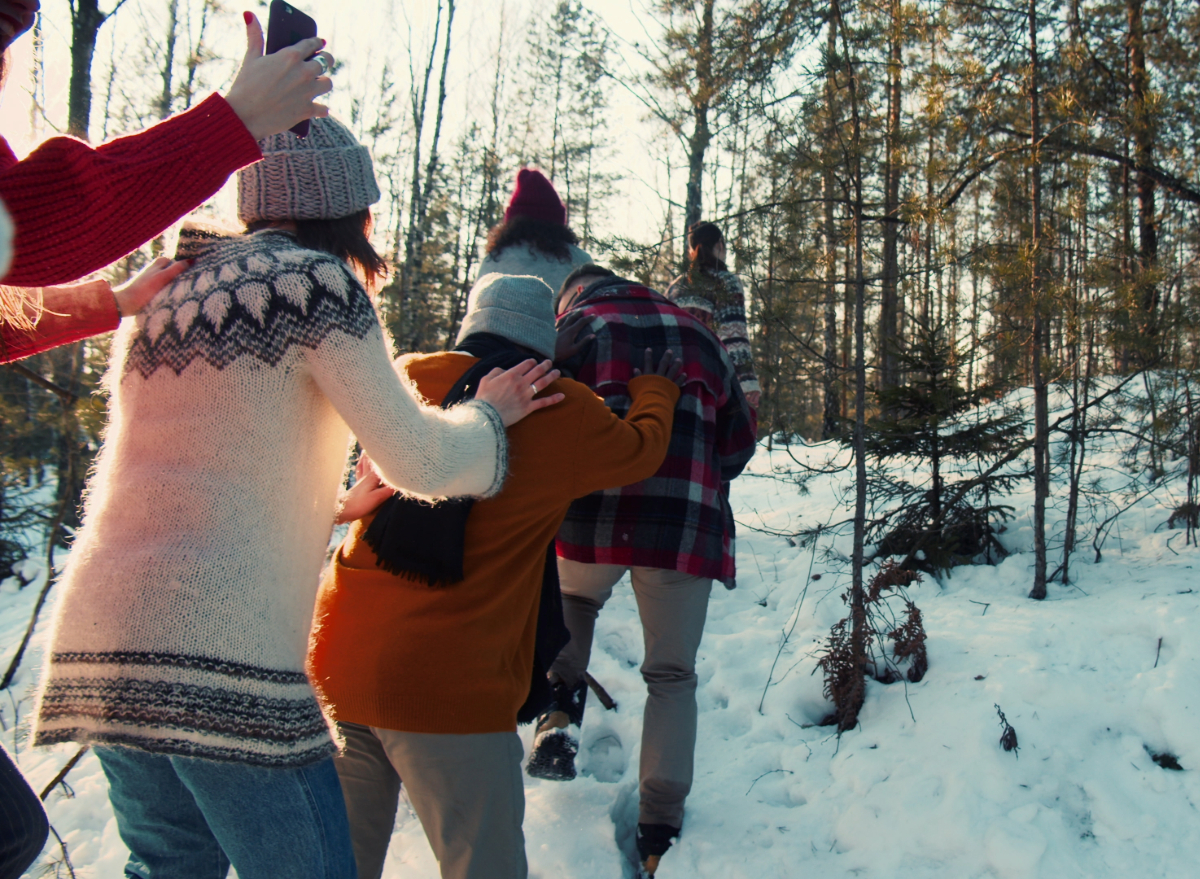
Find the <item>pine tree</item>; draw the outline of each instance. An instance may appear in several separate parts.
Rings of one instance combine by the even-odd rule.
[[[896,353],[907,380],[900,385],[875,391],[874,397],[882,414],[870,423],[866,439],[867,453],[875,465],[870,484],[871,499],[877,511],[874,528],[879,535],[876,556],[899,556],[903,567],[936,573],[983,556],[990,560],[993,552],[1003,554],[993,518],[1005,519],[1010,508],[996,502],[1023,474],[1002,470],[990,474],[987,464],[1005,456],[1024,440],[1024,426],[1018,413],[998,404],[979,408],[996,389],[985,387],[967,391],[958,381],[962,354],[950,344],[944,324],[914,324],[914,336],[905,350]],[[899,467],[896,459],[906,459],[915,467]]]

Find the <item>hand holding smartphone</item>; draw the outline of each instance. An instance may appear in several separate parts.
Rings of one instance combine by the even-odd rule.
[[[272,0],[269,10],[269,17],[265,50],[265,54],[271,54],[309,38],[317,37],[317,25],[314,19],[282,0]],[[310,121],[306,119],[290,129],[294,133],[300,137],[305,137],[309,134]]]

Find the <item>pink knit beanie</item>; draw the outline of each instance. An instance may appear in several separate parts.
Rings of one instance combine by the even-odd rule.
[[[566,225],[566,210],[553,185],[541,172],[533,169],[523,168],[517,174],[515,187],[505,214],[506,221],[517,215],[559,225]]]
[[[359,143],[346,127],[331,117],[312,119],[309,136],[303,139],[288,131],[266,138],[259,143],[264,159],[238,172],[238,216],[241,221],[335,219],[352,215],[378,201],[380,196],[369,151]]]

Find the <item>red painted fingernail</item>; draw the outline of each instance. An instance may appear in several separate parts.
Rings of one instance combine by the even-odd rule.
[[[253,14],[249,11],[244,11],[243,15],[246,25],[250,25],[253,19]]]
[[[327,45],[327,41],[325,39],[321,38],[321,48],[323,48]]]

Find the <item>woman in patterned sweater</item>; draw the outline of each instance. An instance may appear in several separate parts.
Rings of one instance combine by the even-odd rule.
[[[353,879],[355,868],[342,794],[332,761],[335,744],[304,667],[319,574],[334,519],[351,429],[387,483],[423,497],[493,496],[508,472],[505,427],[561,394],[532,401],[558,374],[531,371],[532,359],[509,373],[484,377],[474,400],[445,411],[420,405],[410,385],[396,374],[378,318],[354,266],[370,283],[383,264],[366,239],[371,205],[380,198],[368,153],[338,122],[317,118],[304,140],[287,133],[263,140],[264,159],[239,177],[239,215],[252,231],[184,254],[195,263],[116,335],[107,383],[112,392],[106,440],[88,489],[85,517],[65,572],[35,721],[34,744],[93,743],[107,777],[120,834],[132,853],[125,873],[137,878],[223,879],[232,863],[241,879]]]
[[[667,289],[666,296],[705,324],[721,340],[735,365],[743,392],[752,409],[757,410],[762,392],[755,373],[747,328],[743,288],[739,278],[726,267],[726,245],[720,228],[713,223],[700,222],[693,225],[689,232],[689,271],[675,278]]]

